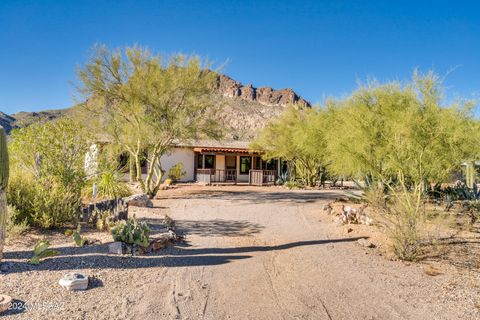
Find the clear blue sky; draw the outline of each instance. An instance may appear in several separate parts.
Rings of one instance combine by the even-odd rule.
[[[290,87],[313,103],[320,102],[327,96],[341,97],[353,90],[359,80],[375,77],[381,81],[408,79],[416,66],[425,71],[432,68],[442,75],[455,68],[446,79],[449,99],[453,97],[479,98],[480,88],[480,4],[476,1],[282,1],[120,1],[64,1],[40,0],[36,1],[0,0],[0,111],[8,113],[67,107],[73,104],[72,96],[75,92],[70,82],[75,80],[75,67],[83,64],[93,45],[98,42],[114,47],[138,44],[164,54],[179,52],[199,54],[218,64],[229,61],[223,71],[237,80],[257,86]]]

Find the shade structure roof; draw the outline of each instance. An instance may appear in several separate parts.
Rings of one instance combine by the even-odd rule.
[[[259,152],[254,150],[250,150],[246,148],[239,148],[219,147],[194,147],[194,152],[206,153],[210,152],[215,153],[231,153],[252,154],[259,154]]]

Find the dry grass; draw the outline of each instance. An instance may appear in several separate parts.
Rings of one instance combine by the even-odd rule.
[[[433,276],[437,276],[442,274],[439,269],[431,265],[426,265],[423,270],[426,275]]]

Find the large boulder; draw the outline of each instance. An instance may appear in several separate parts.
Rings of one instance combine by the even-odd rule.
[[[149,197],[145,194],[137,194],[124,198],[124,200],[128,206],[147,207],[153,207],[153,204]]]
[[[59,284],[64,288],[70,291],[86,290],[88,287],[89,280],[87,275],[72,272],[65,275],[64,276],[64,277],[59,280]]]

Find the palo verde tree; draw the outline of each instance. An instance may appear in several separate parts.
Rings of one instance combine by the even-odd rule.
[[[420,183],[425,186],[427,182],[441,182],[446,180],[454,170],[459,169],[463,161],[475,158],[480,153],[474,142],[478,137],[478,123],[472,118],[470,104],[457,104],[449,106],[442,105],[442,88],[438,77],[432,73],[421,75],[416,72],[411,83],[404,86],[397,82],[381,85],[375,82],[361,87],[348,98],[342,101],[330,102],[327,106],[332,129],[327,132],[328,140],[328,153],[332,168],[336,173],[364,179],[368,187],[369,182],[382,183],[386,186],[398,178],[398,174],[402,175],[405,182]]]
[[[153,55],[147,50],[135,47],[112,51],[105,47],[97,47],[94,54],[85,66],[77,72],[81,82],[80,91],[89,100],[84,105],[86,110],[100,120],[96,125],[99,132],[113,143],[117,144],[130,155],[136,169],[136,179],[145,193],[152,197],[157,193],[165,173],[162,167],[161,158],[169,149],[175,141],[205,136],[217,138],[221,135],[216,120],[217,107],[213,104],[211,95],[215,85],[216,74],[208,70],[206,65],[197,57],[188,57],[181,55],[176,55],[165,61],[159,56]],[[146,178],[142,177],[141,166],[145,156],[148,166]]]
[[[364,180],[368,189],[367,198],[376,199],[371,195],[379,195],[382,199],[387,191],[390,201],[381,205],[381,210],[388,214],[379,215],[378,219],[385,227],[390,238],[393,251],[402,259],[414,261],[420,252],[420,243],[423,236],[422,226],[426,220],[424,201],[427,187],[432,183],[448,182],[453,172],[460,169],[461,163],[478,158],[479,154],[478,140],[480,136],[478,128],[478,121],[472,117],[470,103],[444,105],[440,79],[433,73],[422,75],[415,72],[411,83],[403,86],[397,82],[385,84],[371,83],[358,89],[351,97],[339,102],[330,102],[327,111],[332,122],[332,130],[328,131],[328,152],[331,162],[331,169],[340,174],[344,174]]]
[[[313,186],[325,173],[326,164],[325,159],[326,142],[324,133],[325,127],[325,121],[324,112],[310,109],[302,110],[291,107],[284,114],[267,125],[267,126],[253,142],[250,148],[260,150],[264,153],[263,157],[267,159],[280,158],[287,161],[291,170],[294,169],[295,176],[301,179],[304,185],[309,186]]]

